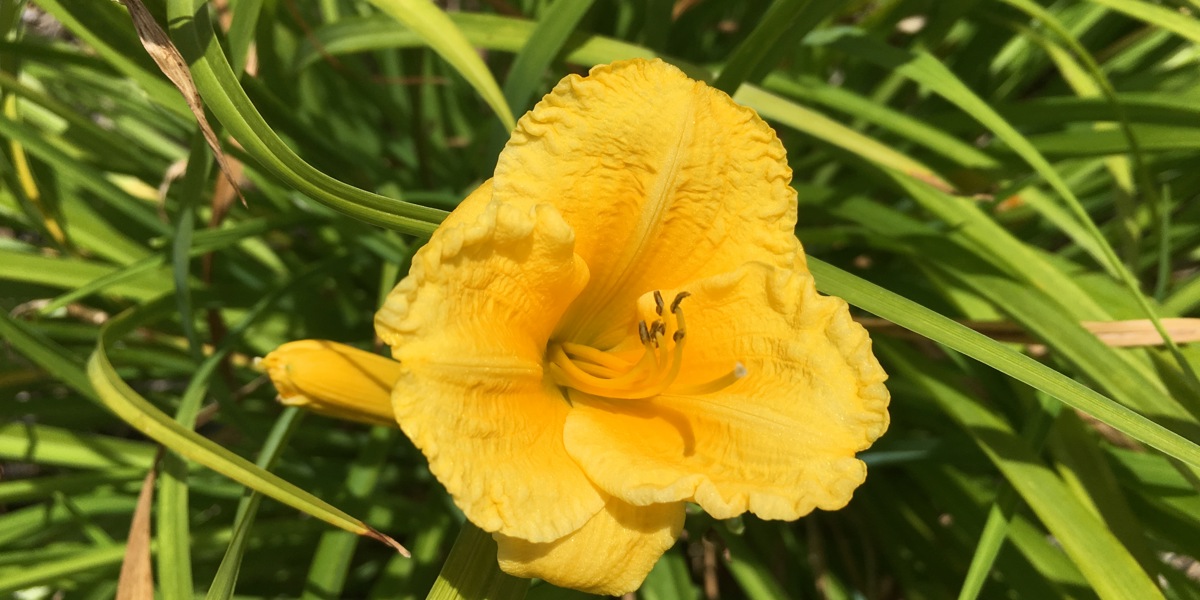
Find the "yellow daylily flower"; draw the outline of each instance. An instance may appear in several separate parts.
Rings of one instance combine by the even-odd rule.
[[[411,269],[376,314],[376,328],[397,362],[341,372],[346,379],[374,372],[372,383],[353,388],[358,397],[304,401],[324,412],[375,422],[385,409],[428,459],[431,470],[471,521],[497,539],[500,567],[512,574],[595,593],[618,595],[634,590],[680,533],[688,501],[721,520],[749,512],[767,519],[796,519],[816,509],[841,509],[865,478],[865,465],[855,457],[887,429],[889,395],[865,330],[851,319],[845,301],[818,294],[794,232],[797,204],[783,147],[772,129],[751,110],[661,61],[634,60],[593,68],[587,77],[569,76],[520,120],[490,179],[463,201],[414,258]],[[297,384],[307,373],[281,350],[274,369],[280,389],[306,389],[310,395],[350,386]],[[334,368],[331,361],[317,371],[326,378]]]

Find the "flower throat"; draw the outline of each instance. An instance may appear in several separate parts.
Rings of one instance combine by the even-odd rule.
[[[649,323],[644,319],[638,322],[638,333],[643,349],[641,357],[635,362],[583,344],[552,341],[547,354],[548,368],[552,378],[559,386],[576,390],[583,393],[611,399],[642,399],[656,396],[670,390],[674,393],[694,395],[716,392],[727,387],[747,374],[745,367],[739,362],[730,373],[714,380],[696,385],[675,385],[680,373],[684,357],[683,350],[688,335],[681,302],[691,294],[685,291],[677,294],[668,307],[660,291],[654,291],[655,311],[659,318]]]

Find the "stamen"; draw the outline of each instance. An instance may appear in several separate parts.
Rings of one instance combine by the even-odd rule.
[[[649,332],[655,348],[658,348],[660,344],[660,340],[659,338],[660,334],[665,337],[666,327],[662,320],[656,320],[651,324]]]
[[[666,390],[674,381],[678,377],[683,361],[683,349],[682,338],[674,346],[672,354],[667,361],[670,365],[665,374],[655,385],[643,391],[645,397],[657,396]]]
[[[680,304],[683,300],[691,295],[689,292],[683,291],[678,293],[674,299],[671,304],[670,309],[672,313],[676,313],[678,309]]]
[[[746,375],[746,369],[740,363],[729,373],[710,382],[678,388],[673,387],[681,371],[687,332],[681,302],[690,295],[687,291],[678,293],[669,306],[670,316],[665,315],[667,306],[660,291],[654,291],[655,312],[660,318],[648,323],[644,319],[637,323],[638,335],[643,347],[643,353],[636,363],[592,347],[566,342],[552,344],[547,356],[547,372],[560,387],[611,399],[642,399],[654,397],[670,389],[673,393],[692,394],[712,393],[728,386]]]
[[[580,360],[573,361],[579,369],[589,374],[601,379],[612,379],[621,375],[623,372],[598,364]]]
[[[612,354],[585,345],[565,342],[561,344],[564,351],[573,359],[585,361],[611,369],[622,372],[627,370],[635,364]]]
[[[634,383],[657,370],[653,354],[648,352],[633,368],[617,377],[601,377],[588,373],[578,364],[570,359],[560,345],[555,345],[550,354],[550,365],[552,373],[557,373],[556,382],[560,385],[577,389],[584,392],[607,397],[624,397],[611,395],[613,390]]]
[[[686,325],[682,310],[679,306],[679,303],[683,298],[678,296],[676,300],[673,304],[672,312],[676,321],[676,332],[686,334]]]

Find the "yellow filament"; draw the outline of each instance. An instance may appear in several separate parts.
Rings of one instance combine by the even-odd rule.
[[[589,346],[567,342],[560,344],[564,351],[570,356],[615,370],[626,370],[633,364],[609,353],[601,351]]]
[[[550,361],[552,366],[558,366],[571,380],[558,383],[586,391],[575,384],[617,388],[627,384],[635,383],[657,369],[657,359],[648,342],[645,351],[641,360],[626,372],[617,377],[609,378],[598,377],[585,372],[576,361],[572,361],[561,345],[555,345],[551,352]]]
[[[622,372],[605,366],[581,360],[573,360],[574,364],[581,370],[598,378],[609,379],[619,376]]]
[[[659,293],[655,293],[656,312],[665,318],[648,325],[644,322],[639,323],[639,332],[644,348],[641,358],[633,363],[591,347],[567,342],[553,344],[548,355],[548,370],[557,384],[589,394],[616,399],[639,399],[657,396],[671,387],[679,375],[682,365],[686,328],[680,303],[688,295],[682,292],[670,305],[670,315],[663,315],[664,304]],[[692,387],[703,390],[718,389],[728,384],[719,384],[727,378]]]

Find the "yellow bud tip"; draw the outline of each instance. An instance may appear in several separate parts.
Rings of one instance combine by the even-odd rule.
[[[396,426],[390,402],[391,391],[402,372],[400,363],[385,357],[345,345],[323,340],[302,340],[282,345],[261,360],[260,365],[267,373],[279,393],[279,399],[285,405],[302,407],[327,416],[375,424]]]

